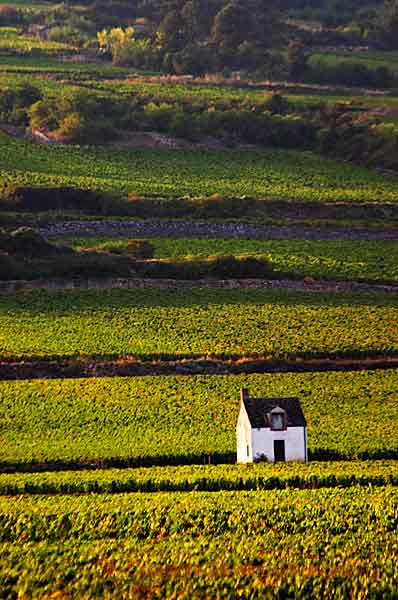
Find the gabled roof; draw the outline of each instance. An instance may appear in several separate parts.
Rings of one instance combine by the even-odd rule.
[[[299,399],[296,397],[274,398],[256,398],[246,395],[242,398],[252,428],[268,428],[267,415],[274,409],[278,407],[284,410],[287,416],[287,427],[306,426],[306,421],[302,411]]]

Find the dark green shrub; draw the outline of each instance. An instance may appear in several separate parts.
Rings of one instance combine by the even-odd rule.
[[[230,198],[219,195],[214,195],[212,196],[184,201],[185,207],[197,217],[202,218],[243,217],[255,209],[256,201],[254,198],[247,197],[235,198]]]
[[[153,244],[147,240],[140,240],[130,239],[127,243],[127,253],[132,257],[139,259],[149,259],[153,258],[155,249]]]
[[[207,259],[187,260],[166,260],[150,262],[138,262],[136,265],[137,274],[143,277],[164,278],[187,280],[192,280],[206,278],[224,279],[245,278],[266,278],[275,277],[270,263],[266,260],[252,257],[237,258],[233,256],[221,256],[219,257],[211,257]]]
[[[42,276],[57,277],[61,277],[86,278],[91,277],[95,278],[108,277],[128,277],[132,275],[133,262],[127,257],[119,256],[114,256],[104,253],[90,252],[71,253],[62,254],[49,264],[45,265],[41,265],[42,271]],[[40,268],[40,264],[35,269],[36,272]]]
[[[94,92],[83,89],[66,89],[56,98],[46,98],[32,105],[29,110],[30,125],[32,129],[51,131],[55,138],[65,138],[70,142],[99,143],[115,137],[117,125],[124,119],[128,109],[127,104],[122,101],[100,96]]]
[[[0,93],[0,119],[5,122],[19,126],[27,126],[29,123],[29,118],[28,116],[29,108],[41,98],[41,93],[36,87],[28,83],[27,83],[13,87],[5,87]]]
[[[22,263],[14,257],[0,251],[0,280],[24,279],[27,275],[27,271]]]
[[[46,240],[37,230],[29,227],[21,227],[11,233],[12,243],[16,253],[31,258],[47,257],[52,255],[57,252],[57,248]]]
[[[233,256],[219,256],[221,257],[209,258],[208,261],[208,277],[233,278],[268,278],[272,273],[272,268],[269,262],[264,259],[258,259],[254,257],[249,257],[237,258]]]
[[[10,194],[9,200],[16,203],[15,209],[31,211],[35,212],[57,210],[76,210],[80,212],[91,212],[107,214],[113,201],[113,198],[104,193],[91,190],[84,190],[71,187],[57,188],[35,187],[24,186],[15,188]],[[114,213],[119,214],[114,209]]]
[[[0,6],[0,25],[5,26],[16,25],[22,23],[24,18],[23,13],[24,12],[11,5],[4,4]]]
[[[0,250],[5,253],[22,257],[27,258],[47,257],[57,251],[57,248],[45,240],[43,236],[39,232],[32,228],[28,227],[21,227],[10,233],[2,231],[0,235]]]
[[[286,114],[289,110],[289,101],[283,96],[279,93],[275,92],[270,94],[264,103],[264,108],[272,114]]]

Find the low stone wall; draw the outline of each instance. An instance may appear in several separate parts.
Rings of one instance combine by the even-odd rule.
[[[49,279],[0,281],[0,294],[6,294],[20,292],[26,292],[38,290],[54,291],[73,290],[142,289],[156,288],[165,289],[197,288],[198,287],[218,289],[287,289],[312,292],[384,292],[398,293],[398,285],[369,284],[360,282],[340,281],[318,281],[308,277],[303,280],[293,280],[283,279],[275,280],[253,279],[227,279],[223,280],[211,279],[185,280],[163,279],[118,278],[63,279]]]
[[[398,228],[389,230],[355,229],[334,229],[326,227],[284,226],[258,226],[246,223],[213,223],[198,221],[128,220],[83,220],[77,221],[53,222],[41,227],[40,231],[45,237],[82,236],[129,237],[136,238],[166,237],[175,238],[183,237],[200,238],[236,238],[266,240],[293,239],[326,240],[398,240]]]

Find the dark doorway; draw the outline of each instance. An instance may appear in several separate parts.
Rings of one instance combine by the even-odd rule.
[[[274,440],[274,458],[275,462],[284,462],[285,460],[285,441],[283,440]]]

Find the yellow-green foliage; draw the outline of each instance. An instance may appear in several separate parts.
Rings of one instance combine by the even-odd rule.
[[[108,496],[2,499],[0,503],[1,535],[1,573],[0,594],[5,597],[43,598],[44,590],[48,597],[113,598],[263,598],[288,597],[323,600],[342,598],[394,598],[398,582],[398,558],[396,542],[398,491],[394,488],[366,489],[356,487],[344,490],[293,490],[250,492],[136,494]]]
[[[304,293],[281,290],[232,290],[195,288],[190,290],[182,289],[121,290],[56,293],[35,292],[0,297],[0,354],[12,356],[82,356],[86,355],[109,356],[134,355],[142,358],[187,357],[202,355],[231,356],[265,355],[271,357],[342,355],[392,353],[397,351],[398,309],[394,295],[365,295]]]

